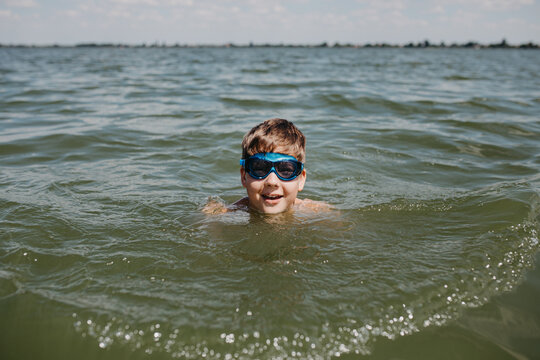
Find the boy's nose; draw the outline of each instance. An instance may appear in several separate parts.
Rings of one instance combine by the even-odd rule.
[[[279,181],[279,179],[275,173],[273,172],[272,172],[266,177],[265,182],[268,185],[277,186]]]

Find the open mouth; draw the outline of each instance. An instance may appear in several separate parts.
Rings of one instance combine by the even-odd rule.
[[[283,197],[282,195],[269,195],[271,194],[264,195],[263,193],[262,197],[266,200],[277,200]]]

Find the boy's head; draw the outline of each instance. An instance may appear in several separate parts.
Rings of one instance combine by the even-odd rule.
[[[267,120],[251,129],[244,137],[242,143],[242,159],[246,159],[251,156],[257,153],[266,153],[273,152],[286,154],[294,156],[299,162],[305,162],[305,147],[306,141],[304,136],[300,130],[291,122],[287,120],[275,118]]]
[[[301,131],[291,122],[284,119],[270,119],[252,128],[244,137],[242,143],[242,159],[244,163],[240,170],[242,184],[247,190],[250,207],[264,213],[278,213],[290,210],[296,201],[297,193],[303,189],[306,178],[306,172],[303,166],[305,159],[305,138]]]

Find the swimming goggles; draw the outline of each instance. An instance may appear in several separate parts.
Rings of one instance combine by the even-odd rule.
[[[273,171],[281,181],[290,181],[296,178],[303,171],[303,163],[299,162],[295,157],[288,155],[277,153],[258,153],[251,156],[247,159],[240,159],[240,165],[244,167],[247,173],[252,177],[256,179],[264,179]]]

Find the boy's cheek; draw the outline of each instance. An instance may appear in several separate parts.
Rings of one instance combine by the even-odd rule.
[[[243,167],[240,168],[241,180],[242,186],[246,188],[247,186],[246,179],[246,175],[245,171]]]
[[[305,184],[306,178],[306,172],[307,171],[303,170],[301,176],[300,174],[301,178],[299,179],[298,190],[299,192],[303,190]]]

